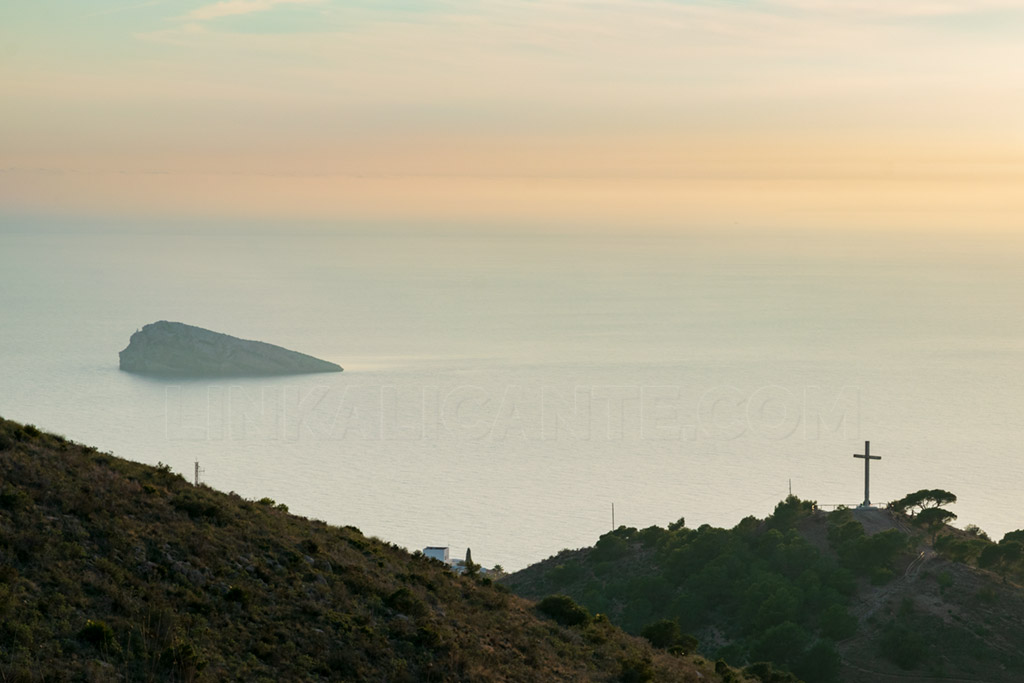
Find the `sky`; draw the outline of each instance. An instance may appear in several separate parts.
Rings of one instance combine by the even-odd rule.
[[[479,0],[177,0],[4,0],[0,10],[0,221],[59,219],[293,221],[314,224],[447,224],[676,230],[694,228],[1018,229],[1024,196],[1024,3],[1019,0]]]

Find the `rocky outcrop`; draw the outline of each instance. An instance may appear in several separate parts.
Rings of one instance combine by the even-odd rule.
[[[267,343],[240,339],[232,336],[177,322],[161,321],[147,325],[132,335],[128,347],[120,352],[120,369],[124,371],[155,376],[199,377],[263,376],[343,371],[339,365]]]

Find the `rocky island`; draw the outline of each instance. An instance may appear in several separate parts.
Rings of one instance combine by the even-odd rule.
[[[177,322],[159,321],[145,326],[131,336],[129,346],[119,353],[121,370],[134,373],[156,376],[195,377],[268,376],[343,371],[339,365],[264,342],[246,340],[198,327]]]

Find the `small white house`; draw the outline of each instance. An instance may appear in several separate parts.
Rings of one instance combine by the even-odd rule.
[[[442,547],[428,546],[423,549],[423,555],[443,562],[450,565],[451,563],[450,558],[449,547]]]

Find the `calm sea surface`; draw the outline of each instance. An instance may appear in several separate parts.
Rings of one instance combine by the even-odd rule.
[[[824,503],[859,503],[863,497],[863,464],[851,456],[872,441],[872,502],[883,503],[920,488],[946,488],[958,494],[959,524],[976,523],[995,537],[1024,525],[1018,498],[1024,486],[1024,248],[1020,240],[1000,237],[750,235],[608,236],[266,231],[34,231],[9,225],[0,231],[0,413],[137,461],[166,464],[191,479],[196,460],[206,484],[251,498],[271,497],[306,516],[349,525],[411,549],[448,544],[458,556],[471,546],[476,561],[518,569],[566,547],[589,545],[614,522],[639,527],[676,521],[732,526],[746,515],[766,515],[788,491]],[[269,379],[164,382],[121,373],[117,355],[135,329],[165,318],[299,350],[342,364],[345,373]]]

